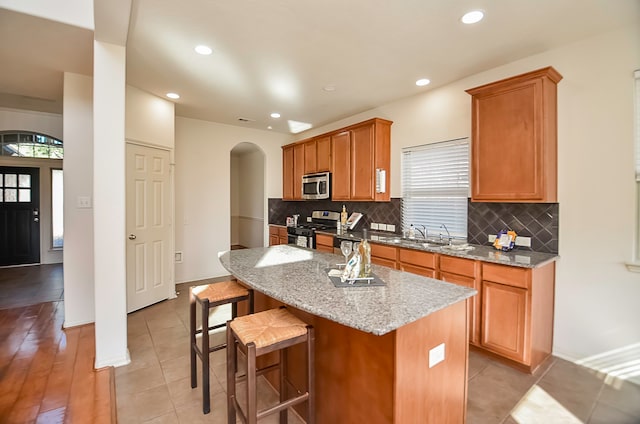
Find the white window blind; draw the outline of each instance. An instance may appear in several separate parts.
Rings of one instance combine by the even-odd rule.
[[[402,152],[402,194],[403,198],[402,221],[403,229],[407,230],[411,224],[422,230],[422,226],[426,227],[429,235],[434,236],[440,234],[447,235],[441,224],[445,224],[452,237],[467,237],[467,205],[469,193],[469,138],[454,140],[406,148]]]

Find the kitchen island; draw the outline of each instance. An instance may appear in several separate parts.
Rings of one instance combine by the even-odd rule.
[[[316,328],[316,421],[320,423],[421,423],[464,422],[466,402],[467,364],[468,358],[467,299],[476,294],[475,290],[408,273],[373,265],[372,270],[386,285],[378,287],[358,287],[336,288],[326,275],[328,270],[344,259],[340,256],[287,245],[224,252],[220,257],[221,264],[239,280],[256,291],[256,312],[286,304],[291,311]],[[292,349],[288,372],[296,387],[304,388],[303,351]],[[277,381],[271,376],[270,381],[277,387]]]

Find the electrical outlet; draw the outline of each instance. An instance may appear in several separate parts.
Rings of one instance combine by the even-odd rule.
[[[77,208],[91,208],[91,197],[87,196],[78,196],[77,199]]]
[[[387,231],[395,232],[395,225],[389,224],[387,224],[386,229],[387,227]]]
[[[527,247],[531,247],[531,237],[519,236],[517,236],[515,241],[515,245],[518,246]]]
[[[493,243],[496,240],[497,236],[493,234],[489,234],[488,237],[488,241],[489,243]]]
[[[371,229],[374,230],[378,230],[379,228],[379,224],[377,223],[371,223]]]
[[[306,217],[307,222],[312,222],[312,218],[313,217],[310,216]]]
[[[445,344],[443,343],[433,348],[429,351],[429,368],[431,368],[443,361],[444,361],[445,357]]]

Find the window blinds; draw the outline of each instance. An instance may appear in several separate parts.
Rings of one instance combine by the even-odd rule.
[[[469,193],[469,138],[454,140],[407,148],[402,150],[402,193],[403,197],[402,224],[405,231],[411,224],[422,230],[423,224],[427,229],[429,235],[434,236],[447,234],[441,224],[445,224],[451,236],[467,238],[467,204]]]

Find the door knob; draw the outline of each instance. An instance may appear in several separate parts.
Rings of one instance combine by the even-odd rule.
[[[136,239],[136,235],[135,234],[131,234],[127,237],[131,240],[132,240]]]

